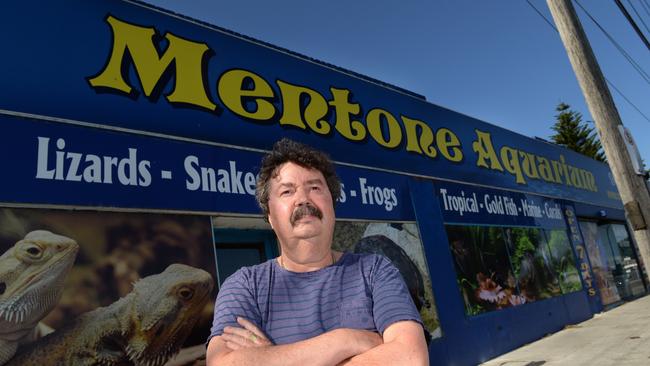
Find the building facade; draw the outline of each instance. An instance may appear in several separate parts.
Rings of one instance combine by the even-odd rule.
[[[211,291],[208,297],[190,296],[193,315],[164,308],[171,319],[189,329],[175,348],[189,365],[201,357],[219,284],[239,267],[258,263],[279,255],[276,240],[255,203],[254,192],[260,157],[280,138],[289,137],[330,153],[343,184],[338,204],[335,249],[385,254],[400,270],[425,323],[432,365],[473,365],[593,316],[598,312],[647,293],[647,274],[625,222],[622,204],[608,166],[563,148],[518,134],[427,102],[417,94],[209,25],[134,1],[50,1],[37,7],[15,1],[0,16],[7,53],[0,61],[1,159],[5,173],[0,198],[1,267],[13,266],[8,255],[33,242],[34,230],[43,234],[38,247],[44,251],[62,235],[75,241],[79,247],[66,270],[47,274],[61,284],[44,311],[25,312],[18,324],[44,323],[53,337],[69,322],[91,312],[140,317],[116,305],[121,297],[137,303],[146,295],[156,307],[180,296],[165,275],[185,264],[195,280],[208,272]],[[26,269],[53,266],[46,255],[24,261]],[[37,345],[29,343],[18,354],[28,358]],[[183,287],[199,294],[199,287],[190,278]],[[146,335],[146,345],[158,342],[153,335]],[[166,360],[170,355],[150,351]],[[89,338],[80,331],[78,341]]]

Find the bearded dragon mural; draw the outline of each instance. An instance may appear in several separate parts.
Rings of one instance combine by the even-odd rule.
[[[0,366],[13,356],[20,344],[33,340],[36,327],[39,321],[48,314],[58,302],[62,293],[64,280],[75,260],[79,248],[76,242],[70,238],[42,230],[38,230],[29,233],[0,257]]]
[[[7,365],[137,365],[158,366],[163,364],[177,353],[192,330],[200,312],[208,301],[214,284],[211,275],[206,271],[182,264],[172,264],[161,273],[146,277],[136,282],[129,294],[110,305],[93,310],[80,316],[60,329],[38,340],[19,352]]]

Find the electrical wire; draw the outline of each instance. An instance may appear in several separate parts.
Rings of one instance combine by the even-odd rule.
[[[530,0],[526,0],[526,1],[531,8],[546,21],[547,25],[548,23],[550,27],[552,27],[556,32],[560,33],[559,32],[555,25],[539,10],[532,4]]]
[[[620,94],[622,98],[628,102],[635,110],[649,122],[650,122],[650,118],[647,116],[635,105],[612,83],[606,78],[605,77],[606,82],[619,94]]]
[[[632,2],[629,0],[628,1],[628,3],[643,25],[645,27],[646,31],[650,32],[650,30],[639,13],[636,9]]]
[[[585,13],[596,25],[605,35],[619,51],[637,71],[649,85],[650,83],[650,76],[620,45],[600,24],[580,3],[578,0],[574,0],[576,3]],[[620,0],[614,0],[618,3]]]
[[[647,0],[643,0],[640,2],[642,6],[648,15],[650,16],[650,4],[648,4]]]
[[[530,1],[531,0],[526,0],[529,5],[533,8],[535,12],[541,16],[546,22],[551,27],[557,32],[558,32],[557,28],[555,26],[550,20],[546,18],[546,16],[533,5]]]
[[[650,50],[650,43],[645,36],[632,17],[624,6],[620,0],[615,0],[615,2],[621,11],[635,31],[639,37],[644,43],[649,50]]]
[[[650,83],[650,76],[620,45],[600,24],[577,0],[575,0],[577,4],[587,15],[605,35],[609,40],[617,49],[627,60],[632,66],[649,85]],[[556,31],[557,31],[556,27],[552,23],[528,0],[527,3]]]
[[[628,103],[646,120],[650,123],[650,118],[643,113],[640,109],[625,96],[610,80],[604,77],[607,84],[611,87]],[[536,13],[542,17],[549,26],[559,33],[558,29],[555,26],[539,9],[532,4],[530,0],[525,0],[528,4]]]

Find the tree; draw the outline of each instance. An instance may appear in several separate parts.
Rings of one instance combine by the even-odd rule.
[[[551,137],[552,141],[559,145],[564,146],[572,150],[602,162],[606,162],[606,158],[599,139],[597,133],[594,128],[583,122],[581,113],[571,110],[569,105],[561,102],[556,108],[557,113],[555,125],[551,128],[556,132]]]

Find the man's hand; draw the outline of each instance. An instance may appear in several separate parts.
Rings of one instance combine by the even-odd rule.
[[[384,331],[383,338],[383,344],[372,348],[349,359],[342,363],[342,365],[352,366],[353,365],[389,365],[424,366],[429,364],[428,355],[428,349],[424,337],[423,329],[421,325],[414,321],[401,321],[392,324]]]
[[[226,342],[226,346],[231,350],[237,350],[245,348],[258,347],[264,347],[274,345],[256,325],[244,318],[238,317],[237,321],[243,328],[229,326],[225,327],[221,338]]]
[[[257,366],[261,364],[270,365],[316,365],[329,366],[336,365],[353,357],[373,349],[383,343],[382,337],[375,332],[363,330],[344,328],[339,328],[305,340],[290,344],[275,346],[261,330],[251,322],[239,317],[237,321],[240,326],[226,327],[222,335],[213,337],[208,345],[207,356],[207,364],[213,366],[217,364],[222,365],[252,365]]]

